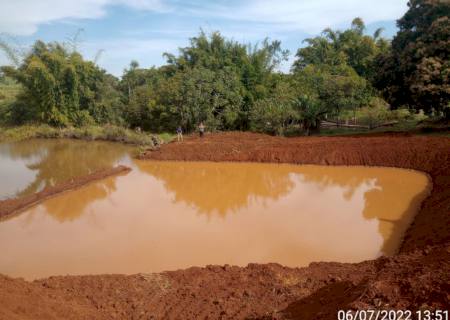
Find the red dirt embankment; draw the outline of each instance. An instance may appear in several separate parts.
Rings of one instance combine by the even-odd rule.
[[[125,166],[118,166],[110,169],[99,170],[87,175],[75,178],[69,181],[46,188],[42,191],[25,196],[12,199],[0,200],[0,221],[13,215],[18,213],[49,198],[64,192],[76,189],[84,186],[89,183],[115,175],[122,174],[129,172],[131,169]]]
[[[337,319],[337,309],[397,308],[410,309],[449,308],[450,285],[450,139],[441,137],[391,136],[356,137],[282,138],[246,133],[224,133],[201,138],[188,138],[185,142],[165,145],[158,151],[150,151],[142,158],[162,160],[191,160],[281,162],[303,164],[389,166],[420,170],[428,173],[433,181],[433,189],[407,233],[398,255],[354,264],[314,262],[307,268],[289,268],[274,264],[259,265],[251,264],[246,267],[213,266],[168,272],[158,274],[79,276],[54,277],[31,282],[0,276],[0,319]]]

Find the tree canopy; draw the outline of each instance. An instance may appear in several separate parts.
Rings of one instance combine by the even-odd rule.
[[[69,51],[59,43],[45,43],[38,40],[18,68],[8,67],[3,67],[2,70],[5,75],[12,78],[22,85],[23,89],[17,100],[11,107],[12,118],[18,123],[29,121],[37,121],[56,126],[81,125],[92,123],[105,123],[117,120],[119,116],[115,108],[119,95],[115,88],[117,84],[116,79],[98,68],[93,62],[85,61],[79,53]]]
[[[40,122],[55,126],[83,126],[89,124],[116,124],[151,131],[173,131],[180,125],[186,131],[194,131],[200,122],[204,122],[209,130],[255,130],[284,135],[289,131],[309,133],[318,129],[321,119],[350,112],[356,115],[358,110],[378,109],[384,112],[389,108],[405,108],[439,115],[446,112],[449,117],[450,73],[450,3],[437,0],[410,0],[408,12],[398,21],[399,32],[391,42],[382,37],[382,28],[369,35],[362,19],[356,17],[346,30],[325,29],[320,35],[305,40],[304,45],[298,50],[290,73],[281,73],[280,64],[286,63],[289,52],[283,49],[280,41],[265,39],[257,44],[244,44],[226,38],[218,32],[208,34],[203,31],[191,39],[189,45],[174,53],[164,53],[167,63],[159,67],[143,68],[133,59],[119,80],[100,68],[95,62],[102,50],[93,61],[86,61],[73,44],[49,43],[37,41],[21,61],[15,55],[15,51],[2,40],[0,46],[16,67],[1,67],[0,72],[0,119],[2,123],[22,124],[28,122]]]
[[[409,9],[406,13],[397,23],[399,31],[393,40],[391,50],[379,57],[378,62],[379,69],[375,81],[375,85],[394,108],[405,106],[417,109],[423,109],[426,113],[443,112],[448,106],[450,95],[450,5],[449,1],[433,0],[410,0],[408,4]]]

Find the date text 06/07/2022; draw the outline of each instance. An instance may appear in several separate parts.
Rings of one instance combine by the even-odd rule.
[[[416,320],[449,320],[449,310],[420,310],[416,311],[406,310],[349,310],[339,310],[337,314],[337,320]]]

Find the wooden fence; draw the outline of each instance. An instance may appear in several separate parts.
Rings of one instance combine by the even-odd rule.
[[[357,121],[348,119],[349,120],[327,120],[329,119],[321,121],[321,127],[324,128],[340,127],[345,128],[361,129],[365,129],[369,130],[381,127],[385,127],[392,126],[398,123],[398,121],[393,121],[382,123],[362,124],[358,124]]]

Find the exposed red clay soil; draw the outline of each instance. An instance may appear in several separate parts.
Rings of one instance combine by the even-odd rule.
[[[31,282],[0,276],[0,319],[337,319],[337,309],[393,308],[400,309],[444,309],[449,307],[450,293],[450,138],[399,135],[362,137],[281,138],[249,133],[224,133],[207,136],[203,139],[189,137],[182,143],[163,145],[160,150],[147,152],[142,158],[162,160],[190,160],[278,162],[308,164],[389,166],[419,170],[428,173],[433,181],[433,189],[406,235],[398,255],[354,264],[318,262],[304,268],[289,268],[276,264],[251,264],[246,267],[213,266],[153,274],[52,277]]]
[[[88,175],[77,177],[69,181],[55,185],[56,186],[49,187],[39,192],[26,196],[12,199],[0,200],[0,221],[20,212],[47,199],[64,192],[76,189],[84,186],[91,182],[103,179],[110,176],[127,173],[132,169],[124,166],[118,166],[113,168],[96,171]]]

